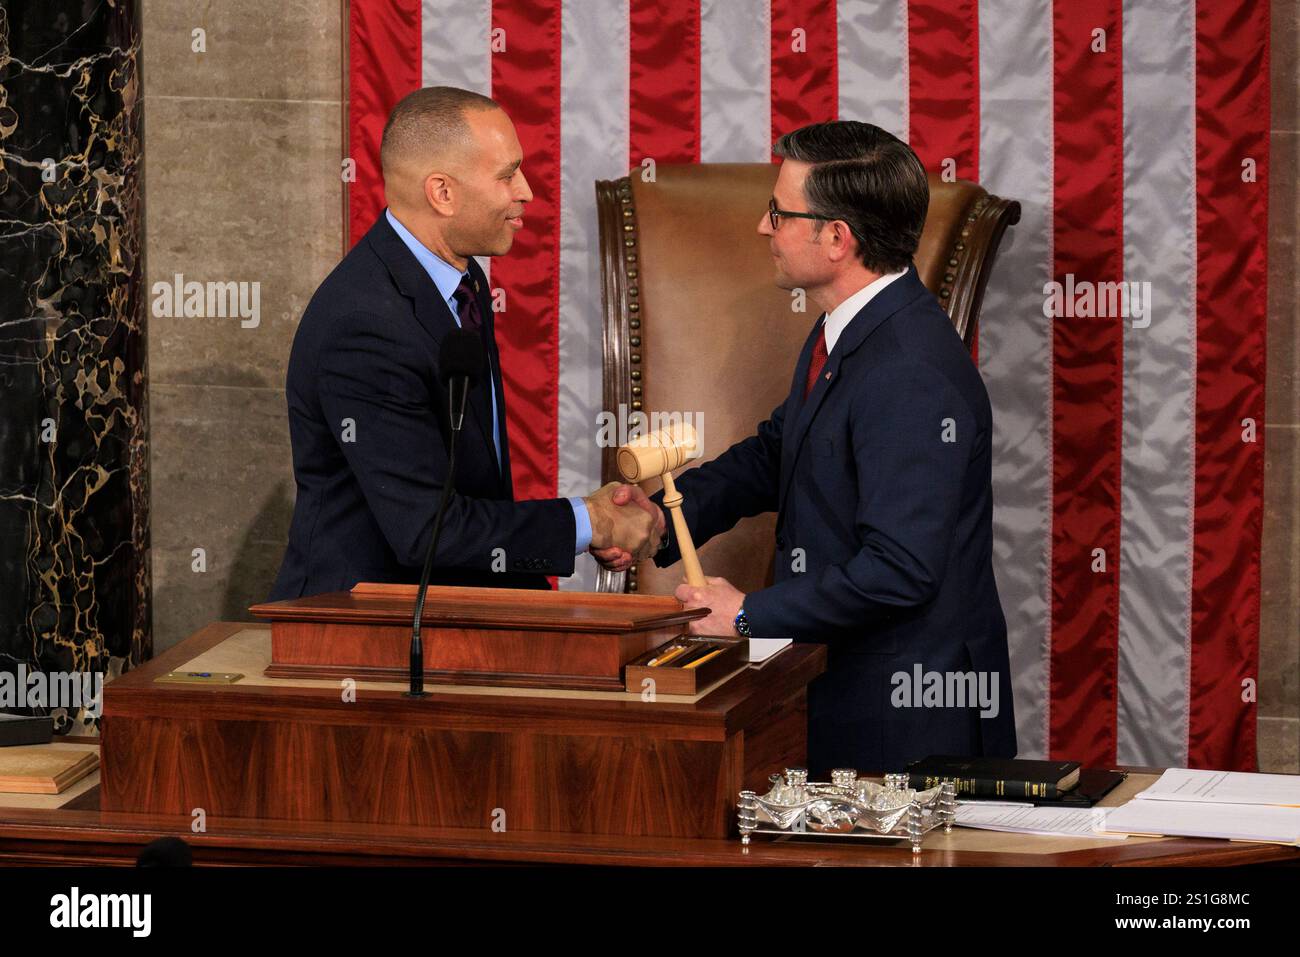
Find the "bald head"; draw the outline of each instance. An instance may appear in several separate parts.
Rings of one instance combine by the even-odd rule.
[[[501,109],[495,101],[478,93],[453,87],[440,86],[417,89],[400,100],[390,114],[383,133],[380,151],[381,166],[386,180],[409,176],[422,177],[438,165],[449,166],[462,164],[472,156],[475,144],[467,117],[467,113]]]
[[[390,211],[420,242],[444,260],[462,269],[469,256],[502,255],[510,249],[515,232],[523,227],[524,205],[533,198],[522,169],[523,151],[512,122],[495,101],[477,93],[451,87],[428,87],[411,92],[394,107],[384,131],[380,150],[385,196]]]

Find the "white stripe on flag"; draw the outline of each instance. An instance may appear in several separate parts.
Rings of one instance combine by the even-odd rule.
[[[491,18],[491,0],[458,0],[454,4],[441,0],[423,0],[421,29],[422,45],[422,85],[427,86],[454,86],[487,95],[491,94],[491,55],[489,41]]]
[[[837,5],[839,119],[867,122],[883,128],[905,141],[909,140],[908,104],[909,98],[907,0],[888,0],[871,4],[841,0]]]
[[[756,4],[750,0],[701,0],[701,161],[705,163],[734,162],[769,162],[771,155],[770,61],[771,53],[770,4],[766,1]],[[761,16],[756,16],[755,6],[761,6]]]
[[[1193,430],[1195,226],[1194,27],[1192,7],[1179,0],[1125,0],[1123,14],[1125,36],[1147,40],[1123,43],[1124,159],[1124,280],[1150,284],[1149,326],[1141,329],[1137,320],[1111,319],[1124,323],[1124,358],[1117,760],[1123,764],[1186,766],[1189,680],[1191,504],[1193,496]]]
[[[558,495],[584,495],[599,486],[601,450],[596,446],[597,418],[602,406],[603,326],[595,188],[596,179],[615,179],[626,174],[629,166],[628,69],[629,39],[626,0],[567,0],[562,12],[561,89],[561,179],[559,327]],[[574,576],[561,581],[562,588],[595,590],[596,565],[590,558],[579,558]]]
[[[455,4],[442,0],[422,0],[421,37],[422,54],[421,65],[422,86],[453,86],[491,96],[491,56],[489,38],[491,22],[491,0],[459,0]],[[486,256],[475,257],[490,282],[490,258]]]
[[[981,101],[980,180],[991,193],[1021,202],[1022,220],[1006,234],[986,291],[980,322],[979,361],[993,407],[994,560],[997,583],[1008,627],[1019,757],[1044,758],[1048,749],[1050,623],[1051,433],[1052,326],[1043,314],[1043,286],[1050,278],[1053,144],[1051,0],[981,0],[979,7],[980,87]]]

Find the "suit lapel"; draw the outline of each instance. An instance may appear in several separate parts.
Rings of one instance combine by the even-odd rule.
[[[456,318],[431,278],[389,224],[382,213],[366,237],[388,269],[399,291],[412,302],[416,318],[434,340],[436,356],[443,338],[459,327]],[[469,391],[468,404],[471,418],[475,419],[494,463],[496,455],[493,451],[490,384],[481,381]],[[468,269],[477,283],[481,311],[486,301],[486,279],[472,258]],[[490,312],[483,312],[485,323],[490,323]],[[443,389],[440,380],[435,379],[434,388]]]
[[[801,351],[794,374],[789,395],[786,402],[783,424],[780,485],[782,502],[793,468],[797,444],[795,438],[803,404],[802,397],[813,350],[819,335],[823,318],[819,317],[812,329]]]
[[[443,337],[458,326],[431,278],[389,224],[382,213],[366,237],[389,272],[399,292],[413,302],[416,318],[436,343],[440,343]]]
[[[850,321],[839,337],[827,360],[823,370],[806,401],[802,401],[802,393],[820,323],[815,327],[802,353],[787,406],[794,413],[793,422],[787,416],[782,443],[782,468],[779,511],[783,511],[797,457],[813,420],[825,398],[839,381],[841,365],[884,321],[926,291],[912,264],[906,273],[872,298]]]

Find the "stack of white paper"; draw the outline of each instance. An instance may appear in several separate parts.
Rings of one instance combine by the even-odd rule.
[[[1168,769],[1156,783],[1136,796],[1141,799],[1187,802],[1203,802],[1300,807],[1300,775],[1234,772],[1185,769]]]
[[[1111,832],[1134,833],[1219,838],[1300,845],[1300,776],[1182,769],[1170,769],[1152,786],[1121,807],[1103,810],[1104,830]]]
[[[1049,807],[994,805],[982,805],[976,801],[958,804],[955,823],[960,826],[1025,834],[1082,836],[1111,839],[1123,839],[1126,834],[1097,832],[1096,828],[1102,818],[1091,809]]]
[[[757,638],[750,638],[749,643],[749,663],[755,663],[764,661],[791,644],[793,640],[786,638],[773,638],[769,639]]]

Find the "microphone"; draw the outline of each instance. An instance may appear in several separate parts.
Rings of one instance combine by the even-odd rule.
[[[449,441],[448,472],[441,494],[418,588],[413,618],[409,665],[410,674],[409,697],[421,697],[427,695],[423,688],[423,650],[421,636],[421,622],[436,546],[439,539],[445,512],[454,483],[456,440],[462,427],[468,392],[482,375],[486,361],[482,338],[477,331],[458,329],[444,337],[440,346],[438,365],[440,382],[448,389],[451,433]]]
[[[454,433],[461,430],[468,389],[477,383],[483,372],[486,358],[481,335],[471,330],[459,329],[443,338],[439,355],[439,380],[451,390],[451,424]]]

